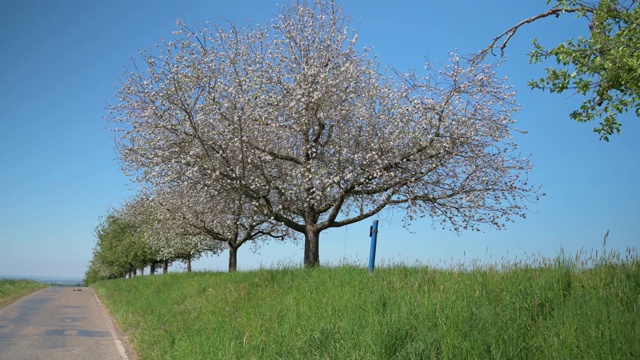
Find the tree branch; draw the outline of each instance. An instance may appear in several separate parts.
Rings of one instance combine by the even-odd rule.
[[[515,34],[519,28],[525,25],[547,17],[554,16],[558,17],[563,13],[574,13],[583,11],[587,13],[592,13],[596,10],[588,6],[584,5],[583,6],[571,8],[561,8],[555,7],[550,9],[545,12],[525,19],[516,24],[493,39],[493,40],[489,46],[479,52],[480,53],[472,58],[472,62],[479,62],[483,60],[489,52],[495,56],[493,50],[496,48],[500,49],[501,56],[504,56],[504,52],[508,44],[508,43]],[[495,45],[502,39],[503,39],[502,43],[498,46]]]

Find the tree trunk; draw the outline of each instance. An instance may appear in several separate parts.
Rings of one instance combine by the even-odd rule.
[[[229,258],[228,271],[231,272],[235,272],[237,269],[237,254],[238,248],[233,246],[229,245]]]
[[[154,275],[155,273],[155,271],[156,263],[151,263],[150,266],[150,275]]]
[[[191,273],[191,254],[188,254],[187,257],[186,262],[187,260],[187,272]]]
[[[307,226],[305,236],[304,261],[304,266],[308,268],[309,267],[315,267],[320,265],[319,258],[319,239],[320,231],[313,227]]]
[[[167,273],[168,271],[169,261],[166,259],[164,259],[163,262],[163,275]]]

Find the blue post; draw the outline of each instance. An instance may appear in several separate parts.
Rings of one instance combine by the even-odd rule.
[[[370,228],[370,233],[371,241],[370,252],[369,263],[368,267],[369,273],[372,273],[374,269],[375,258],[376,250],[377,239],[378,227],[378,220],[374,220],[372,225]]]

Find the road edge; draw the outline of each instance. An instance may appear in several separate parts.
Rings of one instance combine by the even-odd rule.
[[[96,293],[93,289],[89,287],[88,289],[92,292],[97,302],[103,310],[104,313],[109,323],[111,332],[113,336],[116,346],[123,360],[137,360],[137,354],[133,350],[133,348],[130,343],[127,336],[118,325],[107,306],[102,302]]]

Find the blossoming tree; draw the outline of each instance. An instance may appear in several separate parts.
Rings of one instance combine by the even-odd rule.
[[[162,254],[173,257],[191,250],[188,254],[198,256],[204,252],[220,253],[226,248],[229,260],[228,267],[230,272],[237,270],[237,254],[240,246],[252,242],[254,250],[258,248],[260,240],[276,239],[281,240],[288,238],[287,229],[251,207],[251,202],[234,192],[200,186],[177,186],[161,190],[132,202],[128,209],[128,216],[138,223],[146,236],[146,240]]]
[[[125,203],[119,211],[120,217],[135,225],[137,229],[137,237],[141,239],[153,249],[163,266],[163,273],[167,273],[169,264],[177,260],[184,262],[189,273],[192,261],[200,258],[204,253],[209,252],[216,254],[222,251],[219,245],[207,236],[191,228],[184,221],[177,221],[173,213],[155,199],[140,193],[136,198]]]
[[[526,214],[526,201],[538,199],[538,189],[528,183],[529,160],[520,157],[511,136],[513,130],[514,93],[495,76],[493,65],[465,61],[452,53],[450,64],[438,70],[428,63],[424,74],[394,72],[393,76],[385,76],[367,49],[357,49],[357,35],[349,28],[348,19],[340,7],[329,0],[283,6],[277,17],[263,27],[246,23],[192,29],[179,21],[174,39],[140,54],[145,61],[144,72],[137,68],[127,73],[108,118],[119,127],[117,146],[126,171],[136,175],[139,182],[159,187],[198,186],[222,189],[241,195],[255,211],[304,236],[304,266],[318,266],[320,233],[327,229],[353,224],[392,207],[406,212],[408,219],[424,215],[455,231],[478,228],[484,224],[502,229],[506,222]]]

